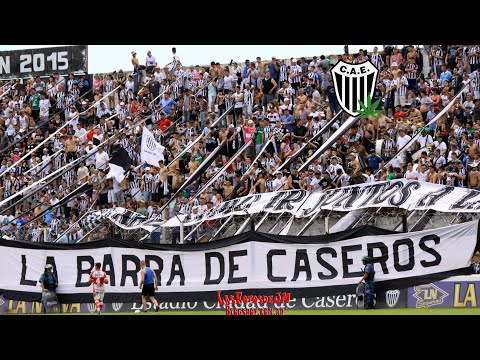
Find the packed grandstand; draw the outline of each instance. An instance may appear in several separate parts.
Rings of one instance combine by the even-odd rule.
[[[22,241],[72,243],[91,241],[115,234],[141,241],[186,242],[208,242],[253,228],[276,234],[305,234],[318,219],[342,217],[334,212],[322,211],[298,225],[289,213],[267,214],[253,218],[248,214],[223,217],[183,227],[182,221],[192,222],[224,202],[251,195],[301,189],[312,194],[358,184],[401,179],[472,189],[480,188],[480,128],[478,122],[480,115],[480,47],[474,45],[386,46],[371,53],[361,50],[353,54],[319,54],[313,58],[267,59],[256,58],[223,64],[213,61],[207,66],[184,64],[176,54],[168,64],[159,64],[151,53],[144,60],[132,51],[132,72],[113,68],[111,74],[96,74],[92,80],[82,76],[53,74],[47,80],[39,77],[20,82],[2,82],[0,122],[0,190],[2,237]],[[380,101],[382,114],[357,120],[342,133],[338,133],[349,117],[341,108],[336,97],[331,70],[339,59],[349,63],[372,62],[379,72],[371,102]],[[376,215],[394,216],[390,229],[401,230],[401,214],[409,217],[406,231],[422,230],[434,214],[434,210],[403,212],[396,208],[354,210],[338,231],[366,223]],[[113,208],[126,209],[159,222],[154,231],[126,230],[107,220],[90,225],[92,211]],[[142,161],[140,154],[145,127],[162,147],[164,160],[156,166]],[[120,151],[128,158],[128,166],[120,182],[108,175],[119,162],[113,160]],[[465,215],[452,216],[445,221],[450,223],[466,221]],[[162,222],[178,218],[175,226],[161,227]],[[313,230],[317,234],[328,231],[328,225],[320,220],[322,230]],[[327,149],[319,151],[329,138],[336,141]]]

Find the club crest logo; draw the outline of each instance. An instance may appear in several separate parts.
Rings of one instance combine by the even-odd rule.
[[[359,64],[350,64],[340,60],[332,70],[332,77],[337,99],[342,109],[352,116],[358,116],[361,109],[360,100],[363,104],[367,104],[371,98],[375,87],[378,75],[378,69],[369,61]]]
[[[396,289],[394,290],[388,290],[386,293],[386,302],[389,308],[390,307],[391,308],[395,307],[399,300],[400,294],[400,290]]]
[[[146,140],[146,144],[149,150],[150,149],[151,151],[155,151],[157,150],[157,146],[154,139],[152,137],[148,136]]]

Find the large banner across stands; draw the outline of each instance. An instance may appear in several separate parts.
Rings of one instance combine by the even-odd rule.
[[[444,212],[480,212],[480,191],[456,187],[402,179],[390,181],[384,181],[371,184],[363,184],[351,186],[320,192],[309,193],[303,190],[294,190],[251,195],[224,202],[214,207],[202,217],[189,222],[185,222],[184,225],[192,225],[201,221],[223,218],[232,215],[243,215],[263,212],[274,213],[286,212],[299,217],[308,217],[321,210],[350,211],[363,208],[396,207],[411,210],[426,210],[431,209]],[[174,218],[168,221],[164,226],[178,226],[178,219]]]
[[[311,297],[336,294],[352,294],[362,275],[361,257],[367,255],[373,258],[376,274],[377,287],[384,289],[404,288],[464,273],[469,264],[477,244],[479,220],[462,224],[412,233],[391,233],[374,228],[366,227],[329,235],[310,237],[290,237],[250,232],[212,243],[181,245],[157,245],[134,243],[121,240],[109,240],[71,245],[29,243],[5,240],[0,240],[0,293],[7,299],[30,301],[38,301],[42,295],[38,281],[47,263],[53,265],[59,280],[58,294],[61,303],[91,302],[92,290],[88,278],[95,262],[100,261],[110,280],[106,288],[106,302],[137,302],[139,297],[140,261],[144,260],[156,273],[159,280],[158,292],[163,301],[216,300],[219,292],[224,295],[242,291],[244,295],[258,295],[267,296],[286,291],[293,297]]]
[[[88,54],[86,45],[78,45],[76,46],[69,46],[45,48],[4,51],[0,51],[0,78],[25,78],[33,76],[48,76],[55,72],[65,75],[71,72],[77,72],[82,71],[88,73]]]

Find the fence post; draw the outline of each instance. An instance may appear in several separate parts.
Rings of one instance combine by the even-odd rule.
[[[407,233],[408,231],[407,214],[405,209],[402,213],[402,232]]]
[[[184,225],[182,221],[180,221],[180,244],[184,244]]]
[[[325,219],[325,231],[327,235],[329,232],[329,216],[326,216]]]

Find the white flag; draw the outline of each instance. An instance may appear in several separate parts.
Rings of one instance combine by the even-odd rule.
[[[160,160],[164,161],[163,152],[165,148],[157,143],[152,133],[145,127],[143,129],[141,145],[141,158],[142,162],[145,162],[153,166],[158,167],[158,163]]]

